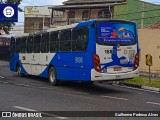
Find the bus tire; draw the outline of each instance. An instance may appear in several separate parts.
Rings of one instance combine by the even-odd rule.
[[[18,76],[23,77],[25,75],[21,73],[21,68],[18,64],[17,67],[17,72]]]
[[[57,86],[59,82],[56,77],[56,72],[54,68],[55,67],[51,67],[49,70],[49,81],[51,85],[56,86]]]

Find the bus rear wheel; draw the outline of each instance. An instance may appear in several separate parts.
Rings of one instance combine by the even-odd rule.
[[[49,81],[51,85],[56,86],[57,86],[59,82],[56,78],[56,72],[54,68],[52,66],[49,70]]]

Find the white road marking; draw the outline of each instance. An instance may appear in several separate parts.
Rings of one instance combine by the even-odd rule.
[[[54,88],[45,87],[41,86],[43,87],[39,87],[37,88],[45,89],[49,89],[54,90]]]
[[[39,112],[39,111],[28,108],[23,107],[19,106],[12,106],[15,108],[22,110],[33,112]],[[63,117],[52,114],[47,113],[43,112],[40,112],[45,115],[46,115],[57,118],[58,119],[63,119],[61,120],[68,119],[67,117]]]
[[[10,82],[0,81],[0,83],[7,84]]]
[[[63,117],[56,117],[57,119],[61,119],[64,120],[69,118]]]
[[[160,92],[159,92],[148,90],[143,89],[139,88],[130,87],[126,86],[114,85],[115,86],[127,88],[132,89],[143,91],[155,93],[159,94]]]
[[[129,99],[123,98],[116,97],[110,96],[102,96],[102,97],[114,99],[123,100],[127,101]]]
[[[160,105],[160,103],[149,102],[145,102],[148,104],[159,105]]]
[[[18,106],[12,106],[15,108],[27,111],[37,111],[32,109],[31,109]]]
[[[13,83],[16,85],[20,86],[24,86],[29,87],[31,85],[17,83]],[[10,82],[0,81],[0,83],[7,84],[11,83]]]
[[[76,92],[74,93],[83,94],[88,94],[90,93],[80,92]]]
[[[8,84],[10,82],[1,82],[4,84]]]
[[[38,88],[47,89],[47,87],[46,87],[40,87]]]
[[[1,79],[4,79],[4,77],[2,76],[0,76]]]
[[[30,85],[25,84],[15,83],[15,85],[22,86],[24,86],[29,87]]]

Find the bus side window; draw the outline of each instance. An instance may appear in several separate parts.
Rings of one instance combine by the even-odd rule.
[[[33,46],[34,48],[33,43],[33,36],[29,36],[27,40],[27,53],[32,53],[33,51]]]
[[[39,35],[35,35],[34,38],[34,53],[40,53],[40,46],[41,38],[41,34],[37,34]]]
[[[49,51],[49,33],[43,33],[42,35],[41,48],[41,52],[44,53],[48,53]]]
[[[71,29],[67,29],[69,30],[62,30],[60,33],[60,51],[65,52],[71,51]]]
[[[81,52],[86,51],[88,42],[88,38],[89,32],[87,27],[82,27],[84,28],[74,28],[72,32],[72,51],[80,51]]]
[[[58,40],[59,32],[57,31],[53,32],[51,32],[50,35],[50,52],[55,52],[59,51],[59,38]]]
[[[26,53],[27,48],[25,47],[27,47],[26,44],[27,37],[22,37],[21,41],[22,39],[21,44],[21,53]]]
[[[16,38],[16,53],[20,53],[21,47],[21,38]]]

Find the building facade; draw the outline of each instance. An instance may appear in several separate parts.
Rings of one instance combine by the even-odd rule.
[[[156,23],[159,18],[160,13],[159,10],[160,6],[158,5],[153,5],[153,4],[141,2],[137,0],[67,0],[62,4],[64,5],[52,6],[29,6],[25,7],[25,15],[24,32],[27,33],[34,32],[47,29],[47,28],[61,26],[82,21],[92,19],[112,19],[110,18],[118,19],[122,19],[134,21],[137,23],[139,28],[147,27],[151,24]],[[144,19],[142,19],[142,12],[143,6],[144,8]],[[153,17],[156,16],[158,17]]]
[[[29,6],[25,7],[24,17],[24,33],[28,33],[35,32],[47,29],[51,27],[63,26],[64,25],[75,23],[86,20],[93,19],[110,19],[114,17],[114,7],[118,5],[122,5],[126,4],[126,0],[70,0],[63,2],[63,5],[53,6]]]
[[[126,4],[126,0],[69,0],[64,2],[63,1],[63,5],[55,6],[50,6],[49,8],[51,11],[52,12],[51,17],[51,23],[52,27],[60,26],[63,25],[70,24],[74,23],[91,19],[112,19],[114,16],[114,7],[118,5],[122,5]],[[62,14],[58,16],[54,14],[57,12],[59,12]]]
[[[137,23],[138,27],[142,29],[151,25],[151,24],[158,23],[156,22],[160,21],[160,5],[156,4],[152,4],[147,2],[144,2],[140,0],[126,0],[127,4],[126,5],[116,6],[115,5],[114,12],[114,18],[117,19],[123,19],[133,21]]]
[[[51,12],[49,11],[48,6],[27,6],[26,8],[25,6],[24,18],[25,16],[24,21],[24,33],[29,33],[39,31],[46,29],[50,27],[51,16]]]

